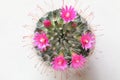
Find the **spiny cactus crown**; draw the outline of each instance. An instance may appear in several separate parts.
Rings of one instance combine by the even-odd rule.
[[[37,21],[37,26],[35,30],[35,35],[34,39],[35,47],[38,52],[38,55],[42,57],[44,61],[46,61],[50,63],[53,67],[54,68],[56,69],[56,65],[59,63],[60,65],[61,63],[60,67],[58,64],[58,69],[59,69],[62,64],[65,63],[65,62],[62,58],[59,59],[62,60],[60,63],[58,58],[58,63],[54,63],[53,63],[55,60],[55,58],[61,55],[66,60],[66,65],[69,66],[72,64],[74,66],[72,63],[74,56],[73,58],[73,54],[80,55],[78,56],[82,55],[83,57],[84,58],[88,56],[90,52],[93,48],[94,44],[94,36],[91,30],[91,29],[87,23],[87,21],[76,12],[77,13],[68,13],[71,9],[72,12],[72,8],[71,7],[67,9],[67,13],[65,13],[66,12],[62,10],[64,9],[59,9],[52,11],[48,12],[47,14],[40,18],[38,22]],[[74,16],[74,20],[73,18]],[[37,32],[37,36],[36,34]],[[78,60],[80,60],[79,58]],[[79,65],[78,67],[80,67]]]

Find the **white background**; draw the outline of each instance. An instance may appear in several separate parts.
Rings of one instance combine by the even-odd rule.
[[[41,74],[34,68],[34,64],[32,62],[27,56],[28,51],[26,51],[30,49],[24,49],[22,42],[22,37],[25,33],[25,31],[22,26],[25,24],[29,24],[31,17],[28,16],[28,14],[30,11],[30,10],[34,8],[36,4],[36,0],[0,0],[0,80],[43,80],[42,77],[40,77]],[[91,65],[94,74],[92,74],[92,77],[96,77],[97,79],[95,80],[120,80],[120,0],[88,0],[88,2],[83,4],[91,4],[92,10],[94,13],[95,17],[94,22],[95,24],[99,24],[102,26],[103,30],[101,31],[98,30],[97,34],[98,34],[97,38],[97,42],[95,54],[92,56],[91,57]],[[38,1],[42,3],[38,3],[40,4],[44,4],[40,0]],[[104,34],[103,36],[99,36],[99,34]],[[27,31],[26,29],[26,33],[28,33]]]

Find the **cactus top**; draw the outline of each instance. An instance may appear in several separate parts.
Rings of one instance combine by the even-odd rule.
[[[77,13],[73,7],[71,5],[70,7],[66,6],[65,8],[59,9],[52,11],[51,11],[47,13],[42,17],[41,17],[37,23],[37,27],[36,27],[33,40],[34,41],[34,45],[35,49],[39,52],[37,53],[41,58],[42,56],[43,61],[45,61],[49,63],[55,70],[64,70],[67,68],[71,67],[75,69],[83,67],[86,61],[86,57],[90,55],[89,54],[94,47],[95,43],[95,37],[90,27],[87,23],[87,22],[81,15]]]

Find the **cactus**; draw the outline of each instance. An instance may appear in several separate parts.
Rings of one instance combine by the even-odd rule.
[[[76,53],[78,55],[83,55],[81,56],[85,57],[89,56],[89,54],[92,50],[94,46],[94,38],[93,38],[93,42],[91,42],[92,46],[91,48],[86,48],[83,46],[81,46],[85,43],[80,42],[83,40],[81,40],[82,38],[81,37],[88,33],[91,38],[91,36],[94,37],[94,35],[90,27],[85,19],[76,12],[76,17],[72,20],[68,22],[64,21],[64,19],[62,19],[61,14],[61,10],[63,9],[56,9],[58,10],[51,11],[46,14],[42,17],[41,17],[37,23],[37,26],[34,32],[36,33],[37,32],[40,34],[44,32],[48,38],[49,42],[48,41],[49,45],[50,46],[47,46],[42,50],[39,49],[38,46],[35,46],[35,49],[40,52],[37,54],[44,59],[42,60],[49,62],[50,65],[52,65],[51,63],[54,59],[56,57],[60,55],[63,55],[64,57],[67,61],[68,63],[66,64],[70,67],[72,57],[72,53]],[[86,41],[86,45],[87,43],[89,41]]]

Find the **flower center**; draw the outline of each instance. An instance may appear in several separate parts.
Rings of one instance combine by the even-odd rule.
[[[58,63],[60,66],[63,62],[64,61],[60,59],[58,62]]]
[[[42,43],[46,40],[43,38],[41,38],[40,41]]]
[[[86,40],[84,40],[84,43],[87,44],[89,42],[86,38]]]
[[[76,59],[75,62],[78,63],[81,61],[78,59]]]
[[[70,13],[68,11],[66,14],[66,17],[69,17],[70,15]]]

